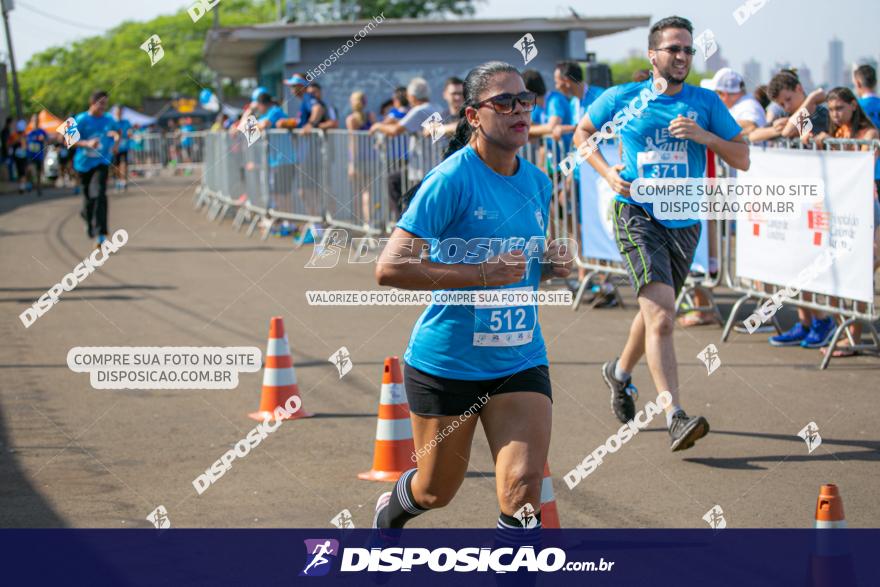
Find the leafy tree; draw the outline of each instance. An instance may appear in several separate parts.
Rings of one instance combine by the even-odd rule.
[[[652,66],[646,57],[636,56],[609,64],[612,74],[612,82],[616,85],[632,82],[632,77],[635,72],[639,70],[646,69],[651,70]],[[715,72],[701,73],[692,68],[690,73],[685,82],[694,85],[699,85],[701,79],[710,78]]]

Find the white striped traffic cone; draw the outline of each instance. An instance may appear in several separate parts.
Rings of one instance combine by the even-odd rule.
[[[270,421],[275,421],[275,409],[280,406],[284,406],[291,396],[300,396],[287,336],[284,328],[283,317],[272,317],[270,324],[270,329],[265,360],[263,384],[259,410],[248,415],[255,420],[262,421],[265,417],[269,417]],[[281,419],[297,419],[313,416],[302,407],[294,413]]]
[[[553,528],[557,529],[561,528],[559,518],[551,477],[548,464],[545,463],[543,480],[541,490],[541,522],[542,528]]]
[[[394,356],[385,359],[375,442],[373,466],[371,470],[358,474],[358,479],[384,481],[397,481],[401,474],[415,465],[412,458],[415,451],[409,410],[406,398],[399,358]]]

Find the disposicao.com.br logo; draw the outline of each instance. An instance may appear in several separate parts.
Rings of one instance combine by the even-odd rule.
[[[440,548],[404,547],[369,548],[345,547],[340,554],[338,541],[331,539],[306,539],[305,543],[307,554],[306,563],[299,576],[324,576],[330,571],[332,560],[341,554],[339,572],[409,572],[419,567],[438,573],[453,571],[460,572],[490,572],[502,574],[521,571],[542,572],[555,572],[561,570],[595,570],[608,571],[614,563],[604,563],[598,568],[591,562],[590,566],[567,563],[565,550],[552,547],[536,549],[532,546],[490,548],[486,547]]]

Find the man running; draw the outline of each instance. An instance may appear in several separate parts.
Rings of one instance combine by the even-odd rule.
[[[693,45],[692,24],[686,19],[674,16],[660,20],[650,28],[648,56],[653,66],[653,79],[621,85],[608,90],[593,103],[577,128],[574,140],[578,147],[607,122],[613,124],[622,141],[624,164],[611,167],[597,150],[586,159],[618,194],[614,208],[618,248],[638,297],[639,311],[632,323],[628,339],[620,358],[603,364],[602,377],[611,390],[612,410],[619,420],[625,423],[634,417],[637,392],[630,375],[642,356],[646,355],[650,372],[658,393],[669,391],[674,399],[665,409],[672,451],[685,450],[709,432],[709,424],[703,416],[689,417],[680,405],[678,375],[673,336],[676,297],[687,277],[702,229],[699,220],[656,220],[650,204],[640,204],[629,198],[630,182],[639,177],[703,177],[706,164],[706,148],[711,149],[733,168],[747,169],[749,165],[749,148],[740,136],[741,130],[717,95],[711,91],[685,84],[696,50]],[[641,115],[620,126],[618,113],[650,92],[651,84],[661,78],[666,80],[667,90],[648,104]],[[664,155],[662,166],[658,164],[661,151]]]
[[[76,122],[81,138],[78,142],[74,157],[74,168],[79,174],[83,189],[83,209],[81,214],[87,225],[87,231],[89,238],[97,237],[97,246],[104,242],[108,233],[107,223],[108,207],[106,194],[109,166],[112,159],[112,152],[118,136],[116,129],[117,122],[107,113],[108,93],[100,90],[92,93],[88,110],[77,115]],[[97,177],[97,192],[90,190],[90,183]]]

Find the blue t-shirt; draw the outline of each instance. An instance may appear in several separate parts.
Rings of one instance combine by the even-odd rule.
[[[270,167],[276,167],[280,165],[293,164],[295,160],[292,138],[289,133],[284,133],[277,132],[268,134],[269,140],[269,145],[268,160]],[[271,123],[270,129],[280,120],[288,118],[286,113],[278,104],[273,104],[263,115],[258,118],[258,122],[267,121]]]
[[[467,290],[521,288],[530,291],[538,289],[541,270],[540,260],[546,246],[544,240],[552,188],[549,178],[536,167],[517,155],[518,168],[514,176],[502,176],[487,166],[469,145],[452,155],[429,172],[397,226],[431,243],[430,259],[435,262],[456,263],[479,263],[508,250],[524,249],[529,260],[524,278],[521,282],[505,286],[475,287]],[[546,351],[537,317],[537,306],[478,307],[471,305],[437,305],[427,306],[414,327],[404,359],[409,365],[435,376],[467,380],[484,380],[502,377],[539,365],[547,365]]]
[[[571,125],[576,124],[573,115],[571,105],[571,99],[566,97],[558,91],[551,91],[545,98],[545,108],[547,122],[551,117],[556,116],[560,118],[563,125]],[[562,134],[563,154],[556,150],[556,163],[571,150],[571,146],[573,133]]]
[[[860,99],[858,101],[861,107],[872,122],[874,126],[880,129],[880,97],[875,95],[871,95]],[[875,163],[875,179],[880,179],[880,158],[878,158]]]
[[[129,133],[132,125],[127,119],[116,120],[116,129],[120,136],[120,140],[118,150],[120,153],[124,153],[128,151],[130,147]]]
[[[575,96],[570,97],[570,106],[574,125],[578,124],[592,104],[601,96],[604,91],[603,89],[595,86],[589,86],[586,90],[583,97],[579,99]]]
[[[26,134],[26,140],[27,158],[34,161],[44,161],[44,154],[47,138],[47,133],[42,129],[38,127]]]
[[[85,172],[101,165],[110,165],[112,158],[113,137],[108,135],[108,132],[115,130],[117,121],[107,114],[97,117],[92,116],[88,111],[78,114],[75,119],[81,137],[80,141],[100,138],[100,144],[98,149],[88,148],[78,142],[74,157],[74,169],[78,172]]]
[[[741,129],[715,92],[702,88],[684,84],[681,91],[673,96],[661,95],[649,102],[640,117],[634,117],[618,130],[623,146],[623,161],[625,168],[621,173],[622,179],[631,182],[638,177],[653,178],[665,178],[705,177],[706,147],[693,141],[675,138],[670,135],[667,125],[679,115],[694,119],[701,127],[725,140],[731,140],[741,134]],[[608,89],[589,107],[588,114],[594,127],[599,129],[632,102],[640,108],[643,103],[639,97],[643,90],[650,91],[653,78],[640,82],[633,82]],[[684,220],[657,220],[668,228],[680,228],[698,224],[698,219]],[[652,204],[643,204],[618,194],[619,201],[642,206],[653,216]]]

